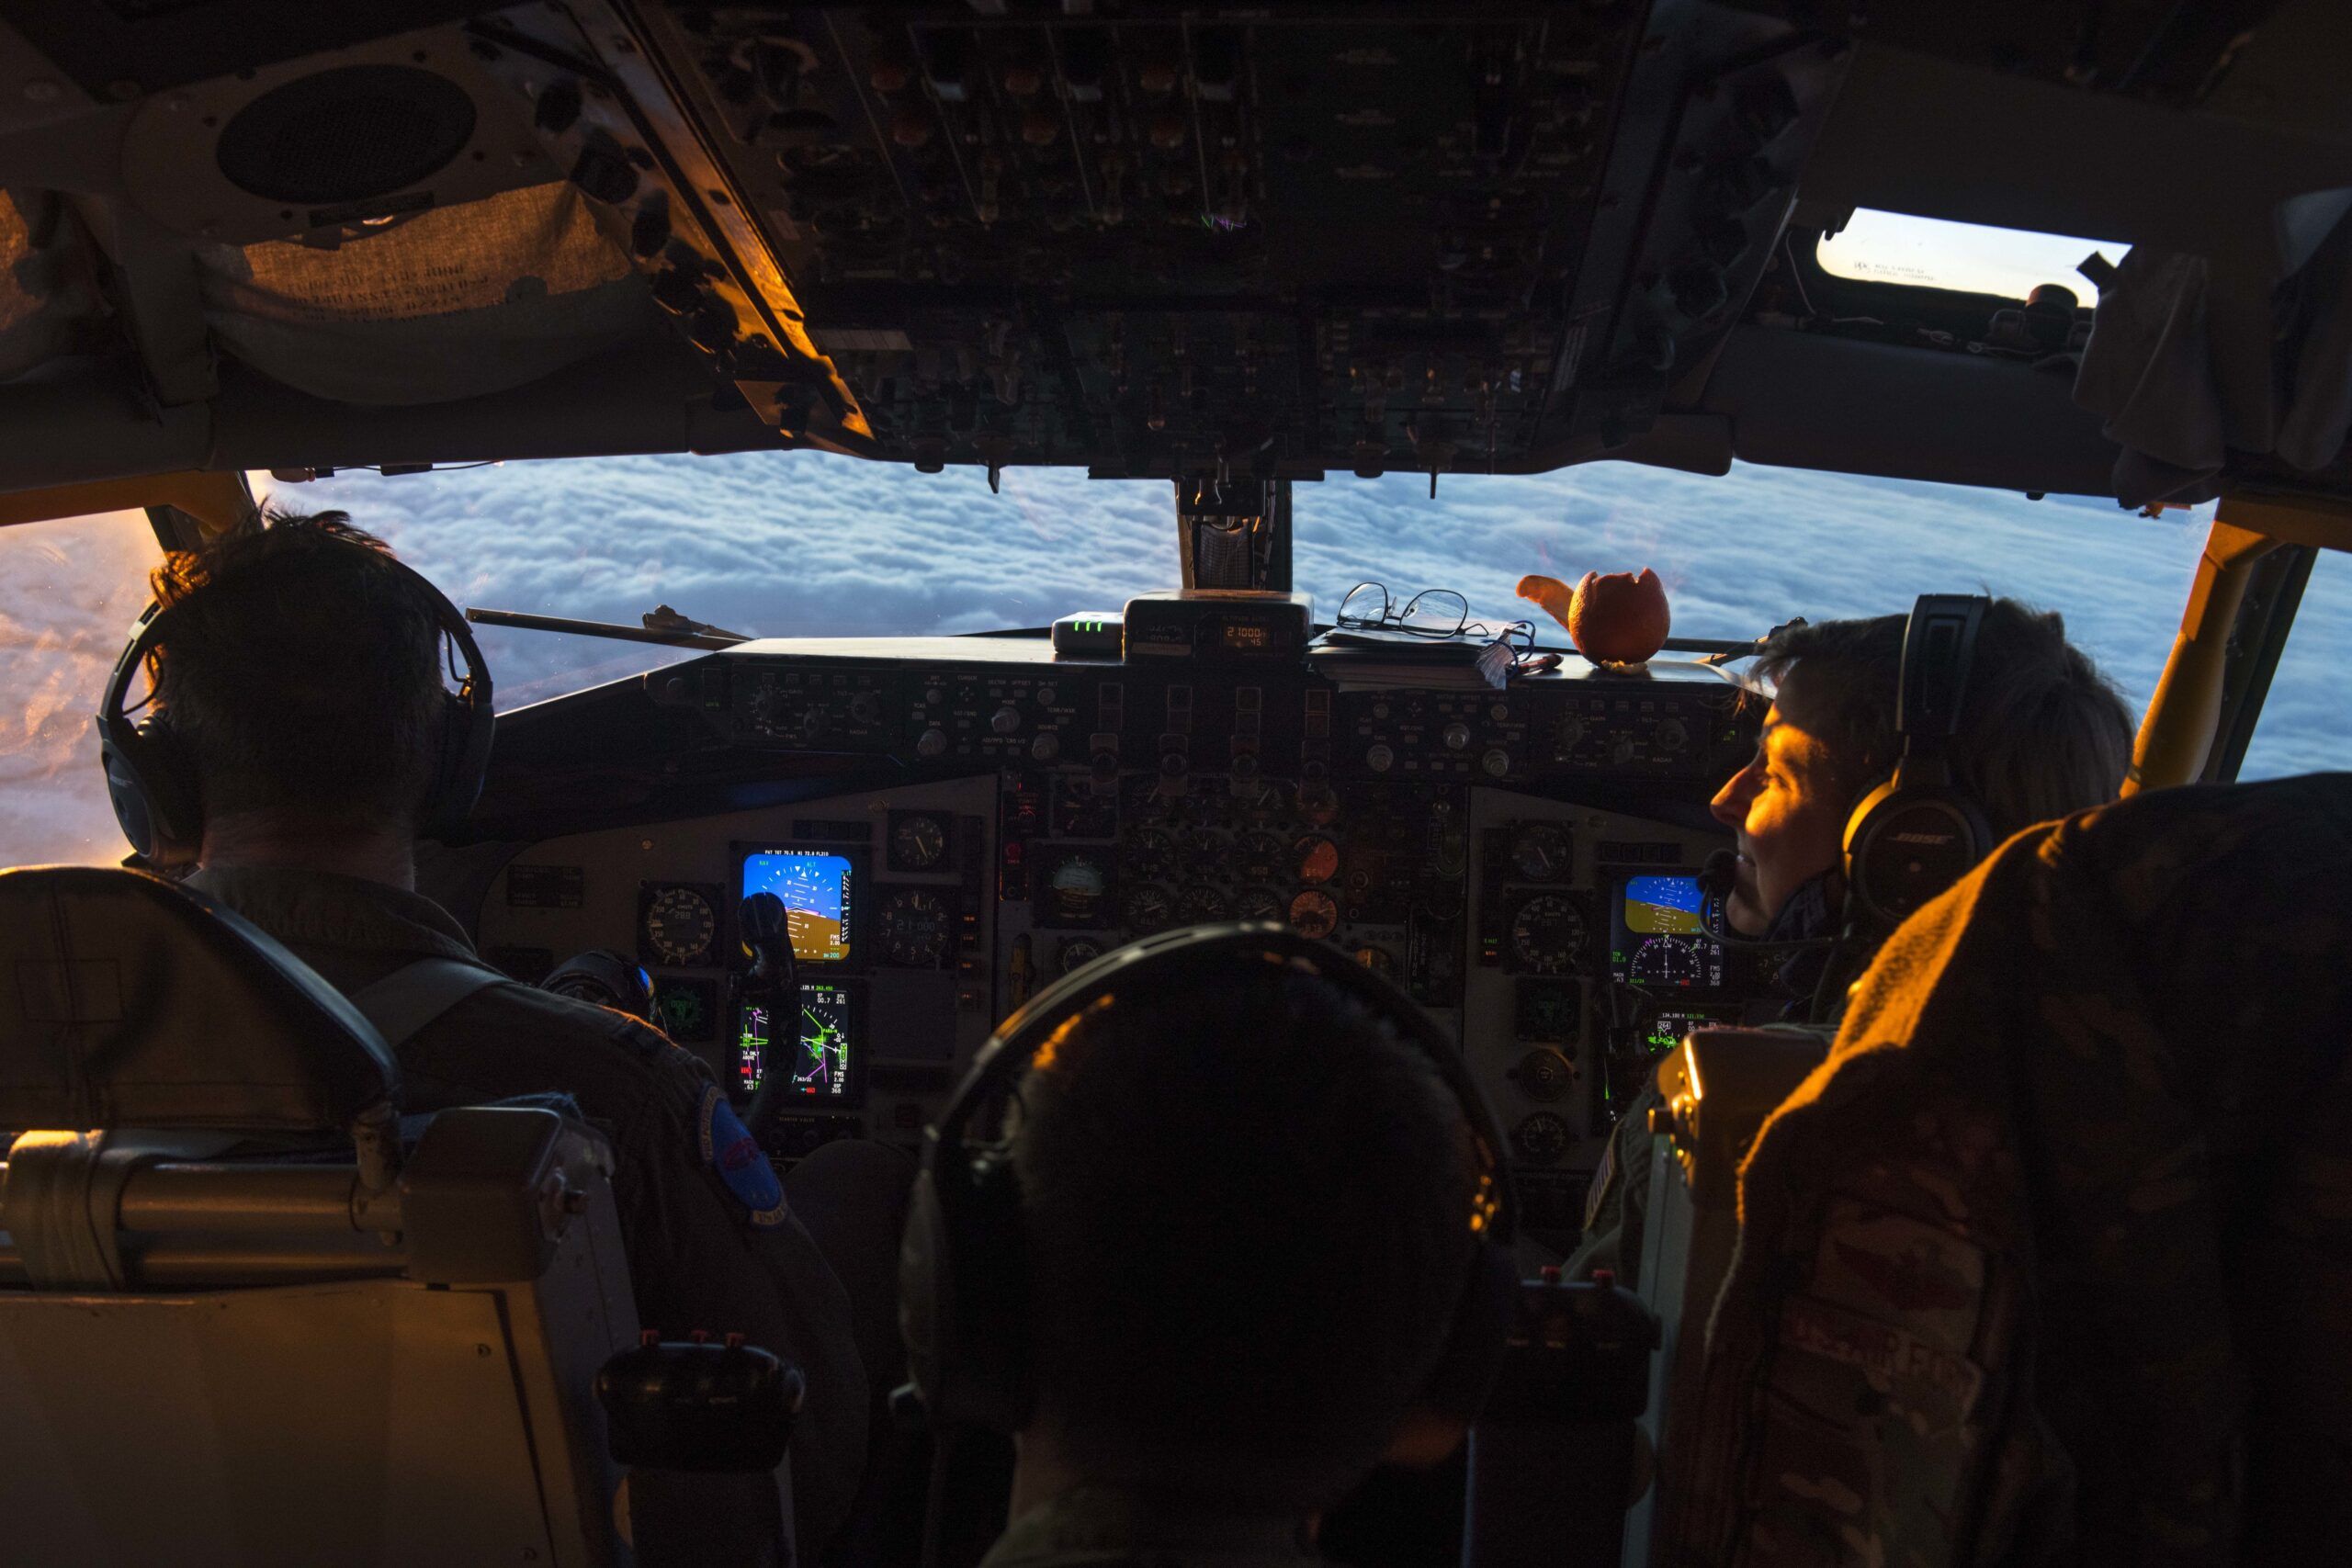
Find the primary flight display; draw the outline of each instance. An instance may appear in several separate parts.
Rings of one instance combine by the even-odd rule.
[[[852,954],[852,917],[854,896],[854,862],[838,852],[799,850],[757,850],[743,855],[740,896],[746,898],[758,892],[772,893],[784,902],[794,958],[804,964],[845,963]]]

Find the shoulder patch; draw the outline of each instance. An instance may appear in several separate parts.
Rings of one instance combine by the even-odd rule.
[[[705,1089],[697,1118],[700,1150],[703,1160],[746,1211],[751,1223],[761,1227],[782,1224],[789,1215],[780,1179],[753,1137],[729,1104],[722,1089],[711,1084]]]

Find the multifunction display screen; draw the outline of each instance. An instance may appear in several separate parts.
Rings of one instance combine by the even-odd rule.
[[[782,1031],[772,1009],[764,1003],[745,1002],[741,1010],[737,1059],[739,1096],[746,1100],[758,1091],[770,1073],[782,1074],[781,1091],[790,1100],[827,1104],[854,1103],[861,1091],[861,1046],[856,993],[844,985],[810,981],[800,986],[796,1016]]]
[[[807,850],[752,850],[743,856],[740,897],[763,892],[774,894],[784,902],[795,960],[801,964],[845,963],[852,955],[853,908],[858,890],[853,860],[842,853]]]
[[[1706,934],[1719,916],[1694,876],[1657,875],[1630,877],[1622,885],[1612,920],[1611,969],[1619,983],[1652,989],[1714,990],[1724,981],[1724,949]]]

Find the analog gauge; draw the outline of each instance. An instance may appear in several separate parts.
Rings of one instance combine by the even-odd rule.
[[[1144,828],[1130,834],[1124,850],[1124,862],[1134,875],[1147,879],[1162,879],[1172,872],[1175,858],[1174,841],[1170,833],[1160,829]]]
[[[1520,878],[1531,882],[1555,882],[1566,879],[1571,870],[1571,847],[1566,832],[1557,825],[1533,824],[1522,828],[1511,843],[1510,853],[1512,867]]]
[[[1057,964],[1058,973],[1067,975],[1101,956],[1104,949],[1100,942],[1088,938],[1071,938],[1062,942],[1057,952]]]
[[[1678,987],[1691,987],[1698,982],[1700,965],[1697,953],[1690,943],[1662,936],[1645,941],[1634,955],[1631,976],[1634,983]]]
[[[1328,883],[1337,875],[1340,864],[1338,846],[1329,838],[1319,835],[1309,835],[1295,840],[1291,849],[1291,864],[1295,879],[1304,884],[1317,885]]]
[[[1234,897],[1233,918],[1244,920],[1282,920],[1286,910],[1280,894],[1268,887],[1246,887]]]
[[[1367,969],[1384,977],[1393,978],[1396,971],[1396,959],[1386,949],[1374,945],[1365,945],[1354,950],[1352,956]]]
[[[1174,921],[1174,904],[1166,889],[1148,884],[1132,889],[1124,905],[1124,923],[1129,931],[1146,935],[1165,929]]]
[[[1109,874],[1095,852],[1063,848],[1048,855],[1045,869],[1039,923],[1050,926],[1086,927],[1103,924],[1109,911],[1111,886]]]
[[[642,948],[649,960],[669,966],[685,967],[708,964],[718,925],[712,901],[706,893],[692,886],[674,885],[649,889],[641,914]]]
[[[1567,1093],[1575,1082],[1576,1069],[1565,1055],[1557,1049],[1543,1047],[1526,1053],[1508,1075],[1515,1080],[1521,1092],[1539,1101],[1557,1101]]]
[[[1182,924],[1199,924],[1222,920],[1227,918],[1228,907],[1224,895],[1216,886],[1196,882],[1182,888],[1177,897],[1176,907]]]
[[[1511,1143],[1519,1157],[1529,1164],[1552,1165],[1565,1156],[1571,1142],[1571,1135],[1566,1121],[1555,1112],[1535,1112],[1521,1121],[1511,1133]]]
[[[1330,896],[1318,890],[1310,889],[1297,895],[1289,904],[1288,916],[1292,927],[1302,934],[1313,938],[1327,938],[1338,926],[1340,915],[1338,905]]]
[[[1216,874],[1226,856],[1226,844],[1217,835],[1206,829],[1198,828],[1185,830],[1177,840],[1177,851],[1182,870],[1188,874],[1196,876]]]
[[[1566,973],[1577,967],[1585,942],[1585,923],[1581,913],[1572,900],[1562,895],[1549,894],[1529,898],[1520,906],[1510,929],[1509,937],[1511,952],[1523,968],[1539,973]]]
[[[881,944],[886,959],[894,966],[910,968],[936,968],[947,951],[954,935],[954,921],[945,899],[938,893],[926,889],[901,888],[891,891],[884,899],[879,915]]]
[[[921,872],[936,868],[945,858],[947,848],[946,828],[937,816],[918,812],[896,815],[889,829],[888,863],[892,870]]]
[[[1245,882],[1259,883],[1279,880],[1283,871],[1283,842],[1274,835],[1261,831],[1244,833],[1235,843],[1230,863],[1235,876]]]

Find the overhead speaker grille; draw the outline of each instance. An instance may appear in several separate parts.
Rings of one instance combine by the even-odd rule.
[[[329,207],[366,201],[427,182],[465,151],[474,133],[477,112],[469,93],[438,73],[407,65],[367,64],[331,69],[297,79],[258,96],[237,112],[221,132],[215,153],[221,175],[243,191],[267,200],[311,207]]]

